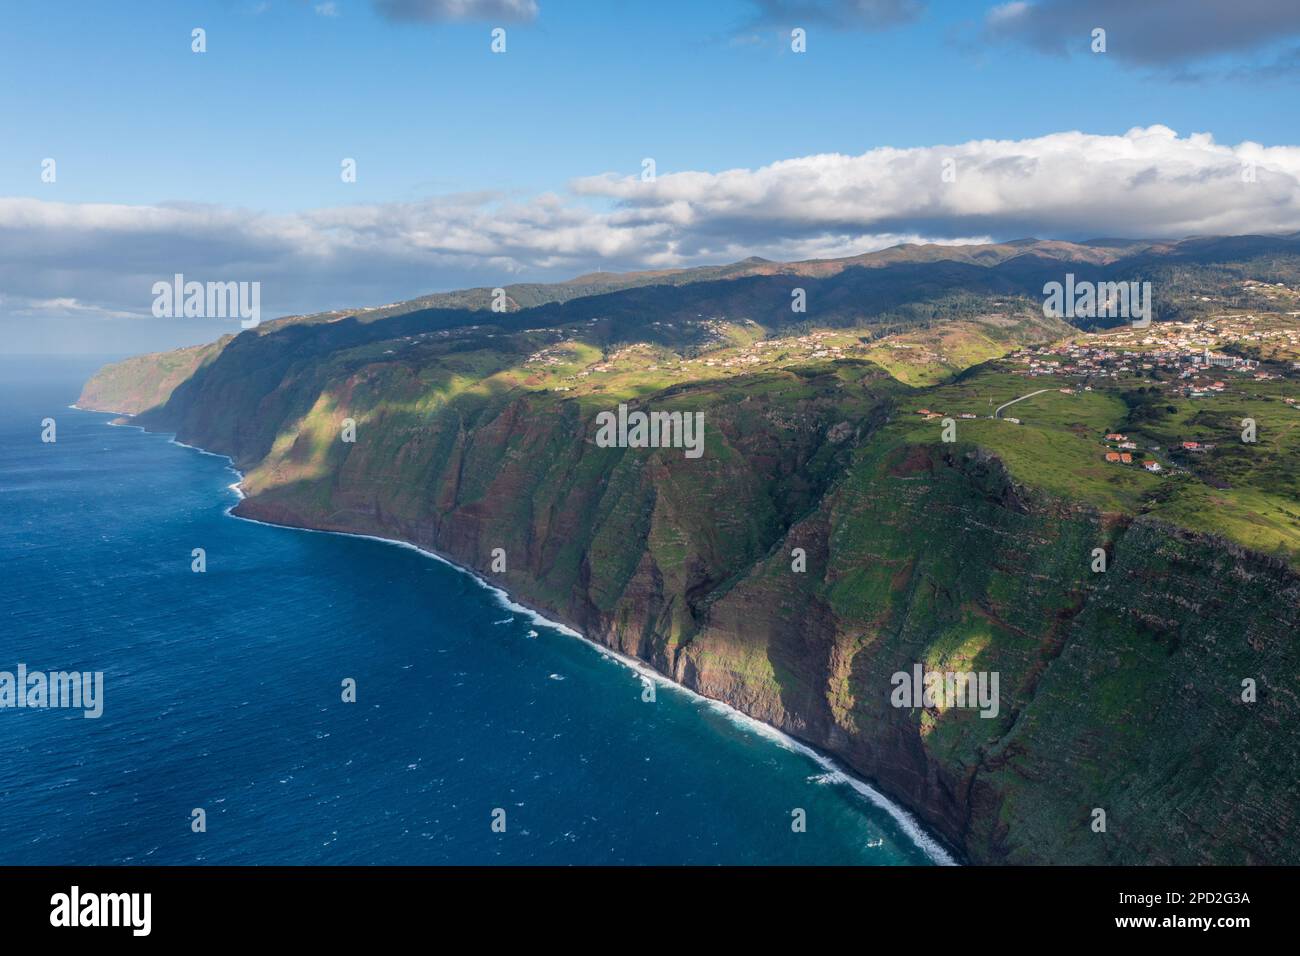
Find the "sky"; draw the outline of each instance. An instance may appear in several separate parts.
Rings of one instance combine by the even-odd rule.
[[[970,242],[1021,238],[1180,238],[1191,234],[1300,231],[1300,4],[1293,0],[1034,0],[712,0],[708,3],[643,0],[10,0],[0,7],[0,344],[4,352],[133,352],[209,340],[239,329],[238,319],[152,317],[156,281],[258,282],[263,317],[383,304],[451,288],[561,279],[589,271],[676,267],[762,256],[785,260],[857,254],[904,241]],[[493,30],[503,30],[504,52],[493,52]]]

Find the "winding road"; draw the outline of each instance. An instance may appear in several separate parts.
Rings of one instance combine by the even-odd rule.
[[[1027,394],[1014,399],[997,407],[993,414],[993,418],[998,418],[1002,410],[1014,404],[1044,392],[1051,391],[1051,388],[1045,388]]]

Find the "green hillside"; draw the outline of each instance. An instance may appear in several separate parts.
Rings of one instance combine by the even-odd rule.
[[[505,313],[435,307],[271,325],[202,350],[110,365],[87,384],[83,406],[142,411],[136,422],[232,457],[245,474],[240,514],[289,525],[371,533],[411,541],[468,566],[587,635],[831,753],[910,808],[967,859],[979,862],[1296,863],[1300,703],[1289,689],[1300,664],[1295,635],[1300,616],[1300,373],[1290,365],[1300,329],[1285,313],[1300,279],[1300,255],[1269,243],[1199,240],[1159,247],[1023,243],[945,253],[911,246],[870,261],[786,265],[750,260],[729,271],[624,280],[587,276],[580,294]],[[1032,284],[1063,269],[1122,270],[1186,274],[1196,294],[1168,291],[1162,319],[1147,330],[1082,330],[1043,316]],[[890,678],[914,665],[999,674],[998,715],[947,706],[893,707]],[[679,447],[601,447],[595,421],[621,404],[635,410],[703,414],[704,454],[692,459]],[[809,311],[791,312],[791,287],[805,289]],[[1089,829],[1093,809],[1108,811],[1106,833]],[[509,557],[505,573],[490,570],[496,548]],[[1242,701],[1242,680],[1255,681],[1259,699]],[[1243,418],[1255,422],[1255,441],[1242,440]]]

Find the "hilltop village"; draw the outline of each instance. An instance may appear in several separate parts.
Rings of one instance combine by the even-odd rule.
[[[1206,320],[1158,323],[1152,326],[1083,334],[1054,344],[1023,347],[1011,353],[999,364],[1003,371],[1027,380],[1023,391],[984,416],[1018,426],[1022,419],[1009,414],[1019,405],[1032,415],[1034,397],[1049,392],[1069,396],[1102,391],[1140,395],[1149,404],[1206,400],[1217,410],[1216,398],[1252,395],[1300,375],[1300,325],[1290,313],[1285,317],[1274,314],[1218,316]],[[1196,434],[1184,434],[1164,448],[1113,428],[1097,434],[1099,457],[1109,465],[1140,467],[1153,474],[1180,473],[1191,458],[1215,450],[1216,443]],[[915,409],[925,421],[946,417],[943,411],[928,407]],[[1300,400],[1279,394],[1274,397],[1293,409],[1300,410]],[[952,417],[972,420],[978,416],[968,412]]]
[[[1051,346],[1022,349],[1009,358],[1027,363],[1028,376],[1075,375],[1101,379],[1117,379],[1134,375],[1165,381],[1174,373],[1179,391],[1192,398],[1226,387],[1216,377],[1220,368],[1248,374],[1260,381],[1281,377],[1276,371],[1260,370],[1260,359],[1248,357],[1249,351],[1279,357],[1290,356],[1290,368],[1300,370],[1300,325],[1269,327],[1251,315],[1218,318],[1212,321],[1167,322],[1140,329],[1130,328],[1074,339]],[[1232,346],[1232,355],[1219,350]]]

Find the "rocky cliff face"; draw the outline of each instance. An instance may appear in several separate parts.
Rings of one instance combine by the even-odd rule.
[[[593,414],[614,402],[480,387],[456,391],[454,370],[361,359],[308,360],[290,342],[264,339],[237,344],[140,423],[178,431],[181,440],[231,455],[247,475],[242,514],[273,522],[397,537],[447,555],[592,638],[833,754],[912,810],[972,862],[1077,863],[1300,862],[1296,674],[1300,579],[1274,560],[1146,519],[1099,514],[1017,485],[997,460],[968,445],[912,445],[888,437],[897,386],[867,363],[846,363],[666,390],[649,398],[658,409],[706,413],[706,453],[692,460],[679,449],[597,448]],[[975,709],[893,707],[891,677],[919,663],[932,670],[998,673],[998,716],[984,719]],[[1107,551],[1107,571],[1091,569],[1097,547]],[[341,440],[345,418],[355,422],[356,442]],[[1254,680],[1258,698],[1243,702],[1243,680]],[[506,572],[491,570],[497,548],[506,553]],[[1096,809],[1105,810],[1106,832],[1093,831]]]

